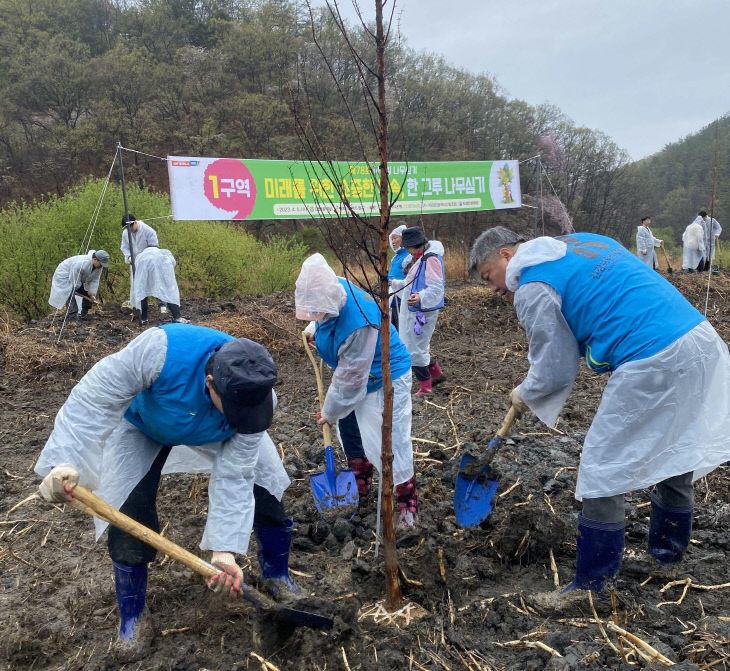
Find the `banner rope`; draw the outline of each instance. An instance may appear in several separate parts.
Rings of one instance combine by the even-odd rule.
[[[167,157],[162,157],[144,152],[124,147],[120,146],[122,150],[154,158],[167,162]]]

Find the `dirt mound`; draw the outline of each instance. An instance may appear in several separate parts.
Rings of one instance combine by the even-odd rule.
[[[313,419],[317,408],[315,381],[301,349],[291,294],[249,300],[184,302],[183,314],[195,321],[261,342],[271,350],[279,366],[278,407],[271,433],[293,482],[284,501],[297,526],[290,562],[310,608],[332,614],[336,627],[329,634],[303,629],[292,631],[256,616],[245,603],[210,602],[210,593],[191,572],[160,556],[150,567],[148,604],[157,632],[147,658],[129,668],[187,671],[245,669],[470,669],[623,669],[646,663],[627,640],[606,629],[610,645],[595,623],[588,601],[561,617],[539,612],[529,595],[555,589],[554,557],[561,586],[573,579],[577,504],[572,496],[580,448],[606,381],[582,370],[556,429],[549,430],[533,417],[522,418],[492,465],[500,480],[496,508],[480,529],[460,530],[453,515],[453,488],[460,458],[471,442],[483,447],[499,426],[508,408],[507,394],[525,375],[527,345],[511,304],[479,287],[454,282],[448,288],[449,304],[440,317],[432,349],[449,378],[427,399],[414,399],[413,432],[421,508],[418,528],[399,534],[399,550],[406,599],[423,608],[404,611],[399,626],[385,622],[377,604],[384,594],[382,555],[375,557],[375,500],[370,501],[356,516],[325,525],[314,509],[307,477],[325,465],[321,436]],[[0,669],[118,669],[109,645],[116,636],[116,597],[104,543],[95,543],[90,522],[80,513],[30,502],[0,519]],[[683,660],[682,668],[724,669],[730,664],[730,615],[726,606],[730,541],[729,469],[721,468],[696,485],[697,507],[692,545],[674,583],[648,576],[640,560],[648,536],[649,491],[637,491],[627,497],[627,548],[617,587],[617,623],[671,659]],[[0,385],[0,430],[4,458],[0,474],[0,509],[4,513],[36,489],[32,466],[52,427],[53,417],[75,382],[97,360],[127,343],[142,330],[112,304],[90,321],[68,324],[57,347],[58,327],[49,318],[0,335],[0,360],[5,374]],[[201,475],[165,476],[158,500],[164,536],[195,551],[205,523],[207,479]],[[712,277],[708,303],[708,317],[723,337],[730,340],[729,277]],[[704,311],[706,275],[675,273],[668,278],[697,306]],[[253,542],[246,575],[255,584],[259,572]],[[151,325],[165,317],[151,309]]]

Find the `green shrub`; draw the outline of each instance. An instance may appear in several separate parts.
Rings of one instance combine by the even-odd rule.
[[[671,255],[682,253],[681,236],[677,241],[677,233],[670,225],[665,227],[651,227],[652,233],[655,237],[664,241],[665,250]],[[657,249],[657,254],[661,254],[661,251]]]
[[[169,217],[170,205],[168,196],[132,186],[128,191],[129,209],[138,217],[147,221],[157,230],[161,247],[169,249],[178,261],[176,273],[182,297],[205,296],[218,299],[290,289],[308,252],[306,245],[276,237],[266,244],[259,241],[232,222],[173,222]],[[29,204],[11,203],[0,214],[0,302],[24,319],[38,318],[49,312],[48,299],[53,272],[61,260],[85,252],[90,224],[104,186],[104,180],[90,179],[62,197],[48,196]],[[99,209],[99,215],[88,245],[90,249],[104,249],[110,253],[109,267],[102,277],[100,291],[105,299],[124,300],[129,293],[129,272],[120,250],[123,211],[121,189],[110,184]]]

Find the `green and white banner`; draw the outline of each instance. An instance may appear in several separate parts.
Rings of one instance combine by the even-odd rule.
[[[360,215],[379,216],[379,168],[375,164],[340,162],[330,164],[301,161],[257,160],[169,156],[167,160],[174,220],[250,220],[336,217],[348,215],[344,200]],[[457,212],[521,207],[521,200],[518,161],[505,160],[470,162],[393,162],[388,164],[391,199],[395,199],[392,208],[393,215]]]

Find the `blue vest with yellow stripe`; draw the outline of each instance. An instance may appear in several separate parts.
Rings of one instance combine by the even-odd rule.
[[[235,431],[228,426],[224,416],[213,404],[205,385],[205,366],[211,355],[224,343],[233,339],[230,335],[207,327],[176,323],[161,326],[167,337],[167,348],[165,362],[158,377],[149,388],[138,393],[125,413],[125,419],[149,437],[162,445],[199,445],[226,440],[234,435]]]
[[[562,299],[561,311],[576,339],[587,365],[597,373],[610,372],[624,363],[653,356],[704,321],[704,317],[668,282],[613,239],[595,234],[578,233],[557,237],[569,247],[563,258],[522,269],[518,286],[531,282],[543,282],[553,287]]]

